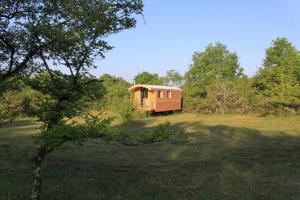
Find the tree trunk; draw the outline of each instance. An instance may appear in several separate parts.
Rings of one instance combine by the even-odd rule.
[[[53,151],[53,148],[48,148],[46,147],[48,146],[44,145],[39,148],[38,153],[33,159],[33,173],[32,171],[33,179],[33,183],[31,195],[31,199],[34,200],[40,200],[41,190],[42,185],[41,170],[42,163],[45,157],[52,151]]]
[[[41,189],[42,180],[41,177],[41,166],[43,158],[39,156],[36,156],[33,161],[33,173],[32,171],[33,177],[33,183],[31,197],[32,200],[38,200],[40,199]]]

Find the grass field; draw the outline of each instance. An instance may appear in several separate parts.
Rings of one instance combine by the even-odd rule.
[[[208,116],[182,113],[168,116],[139,119],[135,118],[127,124],[117,125],[131,133],[147,131],[159,123],[170,121],[173,129],[184,128],[193,140],[189,142],[180,144],[158,143],[135,147],[128,147],[116,144],[106,144],[99,141],[89,143],[83,146],[66,145],[62,147],[48,157],[44,163],[42,199],[126,199],[130,200],[151,199],[181,200],[190,199],[284,199],[300,199],[300,116],[284,118],[230,115],[220,116],[214,115]],[[31,166],[30,159],[34,145],[32,137],[39,132],[39,124],[30,118],[23,118],[12,124],[4,124],[0,130],[0,199],[29,199],[31,187]]]

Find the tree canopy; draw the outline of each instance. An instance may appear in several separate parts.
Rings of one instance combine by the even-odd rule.
[[[142,72],[138,74],[134,77],[134,80],[136,84],[148,84],[157,85],[161,85],[163,84],[163,80],[160,78],[158,74],[154,73],[153,74],[148,72],[144,72],[146,71]]]
[[[105,93],[104,98],[100,100],[100,104],[104,107],[104,109],[108,110],[114,114],[115,114],[121,118],[121,120],[126,121],[129,117],[132,112],[133,108],[131,96],[131,92],[128,89],[130,85],[128,82],[123,79],[119,77],[112,76],[107,74],[104,74],[99,78],[102,82],[103,87],[104,85]]]
[[[214,44],[209,44],[206,48],[204,52],[198,52],[194,53],[193,58],[193,62],[185,75],[185,86],[191,88],[191,95],[201,96],[205,95],[205,91],[204,86],[209,84],[216,79],[225,79],[229,80],[243,75],[243,70],[240,65],[237,54],[229,51],[226,46],[220,43],[216,43]]]
[[[143,3],[139,0],[62,0],[55,1],[38,0],[3,0],[0,5],[0,86],[5,85],[1,83],[14,76],[26,77],[30,75],[36,75],[27,79],[26,83],[36,90],[44,95],[39,101],[38,117],[43,122],[45,127],[40,136],[40,145],[37,150],[37,154],[33,159],[33,166],[34,181],[31,199],[40,199],[41,180],[40,176],[41,164],[44,158],[57,147],[69,141],[74,143],[84,141],[89,138],[102,137],[102,127],[107,125],[107,120],[98,119],[99,126],[90,126],[89,131],[93,133],[90,128],[95,128],[96,133],[98,129],[99,134],[88,134],[84,131],[79,131],[74,134],[66,135],[59,131],[69,128],[74,132],[72,124],[68,124],[65,120],[78,116],[83,116],[86,111],[87,103],[101,93],[99,81],[89,74],[89,70],[96,67],[94,63],[95,58],[104,59],[104,53],[113,48],[104,40],[110,35],[136,26],[136,14],[141,14],[143,10]],[[65,70],[56,71],[54,67],[61,69]],[[95,85],[98,89],[92,89]]]
[[[300,54],[292,44],[285,38],[278,38],[272,42],[272,46],[266,49],[266,56],[263,62],[263,67],[259,69],[259,70],[255,78],[255,85],[259,92],[261,92],[264,98],[265,98],[266,104],[274,107],[282,111],[282,109],[294,109],[298,110],[300,107],[300,81],[299,77],[300,71]]]
[[[183,82],[183,76],[180,74],[181,73],[173,69],[170,70],[167,70],[165,76],[162,77],[162,79],[164,83],[164,85],[173,86],[181,86]]]
[[[15,74],[24,75],[27,70],[30,74],[32,69],[40,67],[45,60],[51,60],[56,64],[65,66],[69,68],[70,72],[76,76],[87,71],[89,67],[94,67],[92,58],[97,57],[103,58],[106,51],[112,48],[104,39],[110,34],[119,32],[126,29],[135,27],[136,21],[132,14],[141,14],[143,7],[141,0],[79,0],[81,1],[69,0],[50,1],[42,0],[18,0],[14,1],[6,0],[1,1],[0,12],[0,80],[6,79]]]

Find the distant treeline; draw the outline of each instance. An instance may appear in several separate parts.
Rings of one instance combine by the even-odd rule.
[[[155,73],[143,72],[136,75],[134,79],[136,84],[149,84],[177,86],[183,88],[183,111],[207,114],[246,113],[260,113],[266,115],[290,115],[299,113],[300,109],[300,52],[285,38],[276,38],[270,47],[266,49],[266,54],[261,67],[253,77],[248,77],[243,73],[243,69],[240,65],[238,55],[229,51],[225,45],[220,43],[209,44],[203,52],[195,52],[193,56],[193,62],[187,71],[184,75],[175,70],[170,70],[162,77]],[[33,88],[37,87],[42,87],[46,82],[48,74],[46,74],[19,79],[14,78],[3,82],[0,86],[1,93],[0,104],[0,120],[9,118],[12,122],[19,115],[34,116],[38,116],[48,98]],[[88,102],[91,108],[97,107],[104,110],[107,110],[119,116],[124,120],[127,120],[133,110],[131,96],[128,90],[130,84],[121,78],[106,74],[96,79],[100,81],[93,90],[97,92],[97,97],[93,103]]]
[[[278,38],[272,42],[272,46],[266,49],[266,54],[261,66],[254,77],[248,77],[243,73],[243,69],[239,62],[238,55],[229,51],[225,45],[220,43],[209,44],[203,52],[195,52],[193,56],[193,62],[186,73],[182,75],[178,72],[174,70],[167,71],[165,77],[160,77],[156,74],[145,72],[138,74],[134,79],[136,83],[151,84],[159,84],[179,86],[183,89],[183,101],[184,111],[204,113],[208,114],[215,113],[219,114],[232,113],[241,113],[258,112],[263,114],[282,115],[294,114],[299,113],[300,107],[300,52],[285,38]]]

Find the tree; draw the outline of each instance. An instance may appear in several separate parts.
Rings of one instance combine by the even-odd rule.
[[[162,79],[160,78],[158,74],[154,73],[152,74],[148,72],[142,72],[140,73],[134,77],[134,80],[136,84],[145,84],[158,85],[162,85],[163,83]]]
[[[51,1],[39,0],[25,1],[5,1],[1,6],[1,41],[5,48],[1,48],[1,82],[13,76],[25,77],[26,84],[41,94],[43,98],[37,98],[38,104],[37,116],[44,125],[41,134],[36,138],[39,145],[36,150],[36,154],[33,158],[33,183],[31,199],[40,199],[42,178],[41,176],[42,164],[46,156],[62,145],[69,142],[76,144],[82,144],[90,139],[102,139],[106,141],[115,141],[124,144],[128,144],[132,141],[130,137],[121,133],[112,132],[110,126],[111,119],[101,113],[94,115],[86,113],[89,103],[103,97],[104,91],[101,81],[89,74],[89,70],[96,67],[94,63],[95,58],[104,58],[104,53],[112,48],[104,39],[111,34],[135,27],[136,23],[135,16],[143,11],[143,3],[139,0],[69,0]],[[158,131],[153,133],[153,137],[141,137],[137,143],[153,142],[159,139],[169,137],[168,133],[163,136]],[[65,70],[53,70],[55,65],[60,69],[65,68],[69,72],[64,74]],[[75,119],[79,117],[83,118],[85,123],[79,123]],[[30,77],[27,76],[27,69],[33,69]],[[21,40],[30,42],[26,44]],[[164,130],[165,128],[157,127]]]
[[[0,123],[5,121],[8,120],[11,122],[13,122],[20,112],[21,101],[21,97],[18,93],[17,91],[20,90],[20,85],[22,85],[21,81],[19,79],[11,78],[4,81],[0,81]]]
[[[69,75],[65,75],[58,71],[51,71],[52,77],[47,73],[43,73],[38,76],[27,80],[27,84],[44,95],[39,101],[39,105],[38,116],[40,121],[44,122],[45,127],[37,139],[39,145],[36,156],[33,157],[33,168],[34,182],[32,192],[32,199],[37,199],[40,197],[41,183],[41,166],[46,156],[57,148],[66,143],[82,144],[90,139],[101,139],[105,141],[112,141],[127,145],[137,145],[154,142],[170,138],[177,134],[169,130],[168,126],[159,127],[149,134],[139,134],[139,136],[128,135],[121,131],[112,130],[110,126],[112,119],[102,112],[98,112],[94,114],[86,112],[90,102],[98,100],[105,94],[102,82],[97,79],[92,79],[82,76],[76,80],[76,88],[74,88],[74,79]],[[75,117],[82,119],[84,123],[75,121]]]
[[[205,98],[186,97],[184,105],[187,106],[184,108],[191,111],[195,111],[199,113],[210,114],[217,114],[240,113],[242,114],[251,111],[255,102],[255,91],[252,86],[252,80],[246,77],[241,78],[237,78],[232,80],[217,79],[210,84],[204,87],[207,92]]]
[[[185,87],[190,89],[190,95],[195,96],[204,97],[206,93],[204,87],[212,82],[216,79],[224,79],[229,80],[238,77],[242,76],[243,69],[241,68],[239,63],[237,53],[232,53],[228,50],[226,46],[220,43],[216,43],[215,45],[209,44],[206,48],[204,52],[198,52],[194,53],[193,58],[193,63],[185,75]]]
[[[65,119],[70,119],[76,116],[82,116],[89,101],[101,95],[101,87],[98,80],[89,75],[89,69],[97,67],[93,64],[95,58],[104,58],[104,53],[112,48],[104,39],[111,34],[135,27],[136,23],[135,14],[141,14],[144,6],[140,0],[65,0],[54,1],[38,0],[19,0],[15,1],[5,0],[0,5],[0,75],[1,82],[13,76],[23,76],[37,74],[35,78],[29,78],[27,82],[34,89],[43,94],[45,98],[40,99],[38,117],[44,124],[44,129],[38,139],[40,144],[37,150],[37,154],[33,159],[33,186],[31,199],[40,199],[41,183],[41,166],[44,159],[47,155],[66,142],[81,143],[90,138],[103,138],[106,134],[108,119],[99,119],[87,120],[87,125],[68,124]],[[52,69],[54,64],[61,68],[65,68],[70,72],[66,74]]]
[[[37,115],[40,121],[44,123],[44,127],[41,133],[37,138],[38,145],[36,154],[33,158],[33,185],[31,199],[40,199],[41,185],[42,180],[41,175],[41,171],[42,163],[47,155],[63,144],[70,142],[77,144],[81,144],[91,138],[102,138],[108,129],[109,119],[105,118],[97,119],[97,123],[86,121],[86,125],[77,124],[76,122],[69,123],[67,122],[75,117],[85,118],[88,117],[85,113],[90,101],[94,100],[102,95],[101,84],[99,81],[91,81],[92,79],[81,77],[76,78],[76,87],[74,89],[75,79],[69,75],[65,75],[57,71],[51,71],[51,76],[46,72],[42,73],[34,78],[30,78],[27,82],[33,89],[43,94],[43,98],[38,99],[38,106]]]
[[[99,79],[101,80],[104,87],[105,91],[104,99],[101,99],[101,101],[104,105],[105,109],[106,109],[118,115],[123,121],[127,121],[129,117],[132,112],[133,108],[132,102],[131,95],[130,91],[128,91],[130,84],[123,79],[118,77],[115,77],[107,74],[103,74]]]
[[[266,57],[263,62],[263,67],[259,69],[258,73],[256,74],[254,86],[255,86],[264,101],[265,112],[273,112],[280,113],[288,111],[295,111],[299,110],[300,106],[300,81],[299,77],[300,71],[300,54],[292,44],[285,38],[278,38],[272,42],[272,46],[266,49]]]
[[[92,63],[91,56],[98,56],[103,57],[103,52],[112,48],[102,39],[107,35],[121,31],[135,26],[136,22],[130,14],[141,14],[143,6],[141,0],[114,0],[110,1],[104,0],[95,0],[80,1],[68,0],[64,1],[28,0],[18,0],[14,1],[8,0],[2,0],[0,7],[0,80],[4,80],[16,74],[24,76],[27,72],[32,73],[31,68],[35,72],[42,57],[47,58],[57,57],[58,51],[61,57],[63,52],[68,48],[69,54],[72,48],[73,57],[78,56],[85,61],[85,65]],[[63,58],[71,59],[70,55],[65,54]],[[80,39],[83,37],[86,39],[84,42]],[[80,61],[77,65],[81,65]]]
[[[175,86],[181,87],[180,86],[182,85],[183,81],[183,76],[177,71],[173,69],[171,70],[166,71],[166,73],[164,77],[162,77],[164,84],[164,85]]]
[[[39,94],[35,91],[26,86],[22,80],[12,79],[7,79],[2,86],[0,94],[0,113],[2,113],[2,117],[3,121],[8,119],[11,123],[14,122],[17,117],[21,115],[32,116],[37,106],[33,103],[33,99],[37,98]]]
[[[6,115],[9,119],[10,123],[14,122],[17,116],[20,114],[21,110],[21,98],[19,94],[13,91],[6,91],[3,95],[3,99],[1,103],[2,104],[0,110],[2,110],[3,113],[6,113]]]

